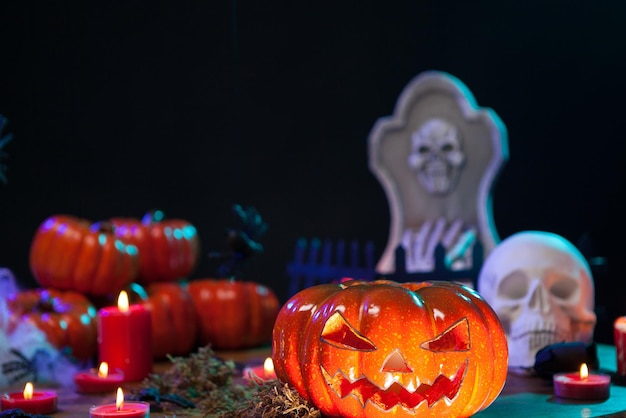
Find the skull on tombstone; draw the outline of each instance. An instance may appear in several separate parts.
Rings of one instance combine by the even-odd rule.
[[[411,152],[408,158],[408,165],[416,172],[418,180],[429,193],[437,195],[442,195],[451,191],[457,183],[465,158],[457,128],[445,120],[436,118],[427,120],[411,137]]]
[[[509,346],[509,367],[528,368],[534,366],[536,353],[545,346],[561,342],[592,342],[596,318],[594,311],[594,288],[592,275],[587,261],[574,245],[559,235],[541,231],[523,231],[509,237],[496,246],[484,262],[478,277],[478,291],[497,313],[506,332]]]

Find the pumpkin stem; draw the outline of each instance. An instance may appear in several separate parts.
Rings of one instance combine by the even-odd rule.
[[[42,292],[41,297],[38,301],[35,307],[36,311],[45,313],[50,312],[55,312],[55,301],[53,297],[47,292]]]
[[[109,221],[97,221],[99,222],[95,222],[90,226],[90,230],[93,232],[113,233],[115,229],[115,226]]]
[[[142,286],[138,283],[131,283],[129,286],[131,291],[136,295],[138,296],[140,301],[146,301],[149,297],[147,292],[143,286]]]
[[[156,209],[154,209],[149,211],[143,216],[142,221],[141,221],[143,225],[149,225],[155,223],[161,222],[165,217],[165,215],[163,211]]]

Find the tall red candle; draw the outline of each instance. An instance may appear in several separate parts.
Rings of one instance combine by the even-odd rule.
[[[98,311],[98,336],[99,358],[100,362],[107,362],[111,369],[118,369],[122,371],[124,376],[124,381],[141,381],[152,372],[153,359],[152,354],[152,340],[151,313],[141,305],[128,305],[128,297],[126,292],[122,291],[118,300],[118,306],[103,308]]]
[[[617,371],[618,375],[622,376],[626,376],[626,316],[622,316],[617,318],[614,322],[614,342],[616,349]]]

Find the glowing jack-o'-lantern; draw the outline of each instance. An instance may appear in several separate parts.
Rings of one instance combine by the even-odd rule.
[[[402,283],[380,280],[371,282],[358,281],[312,286],[294,295],[279,312],[273,331],[272,355],[277,376],[282,381],[289,383],[305,398],[327,415],[360,418],[388,416],[399,417],[468,417],[489,406],[501,392],[506,379],[508,364],[508,353],[505,333],[494,311],[475,291],[457,284],[446,282]]]

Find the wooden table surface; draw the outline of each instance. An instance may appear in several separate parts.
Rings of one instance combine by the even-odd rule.
[[[91,394],[81,394],[77,393],[74,387],[61,387],[59,388],[52,388],[58,393],[58,411],[50,416],[54,418],[89,417],[89,408],[95,405],[111,404],[115,404],[115,392],[109,395]],[[270,355],[271,351],[270,347],[260,347],[262,348],[242,351],[216,351],[215,354],[225,360],[232,360],[240,364],[251,363],[262,363],[265,358]],[[169,369],[171,362],[167,361],[154,363],[154,373],[161,373]],[[131,389],[139,387],[140,383],[126,383],[121,386],[125,392],[129,393]],[[12,388],[7,388],[2,392],[17,391],[21,391],[24,387],[16,387]],[[166,415],[161,413],[151,412],[149,417],[165,417]]]
[[[523,417],[542,418],[573,418],[577,417],[584,418],[598,417],[615,418],[626,418],[626,387],[612,384],[610,389],[611,395],[609,399],[604,401],[566,401],[555,397],[551,381],[538,377],[517,375],[509,372],[505,386],[499,397],[485,410],[475,415],[476,418],[504,417],[511,418]],[[615,346],[598,344],[598,354],[601,371],[611,374],[616,371],[616,361]]]
[[[524,417],[543,418],[577,417],[586,418],[596,417],[617,418],[626,418],[626,386],[611,385],[611,395],[608,400],[599,402],[590,402],[564,401],[554,397],[551,381],[536,377],[525,376],[509,373],[505,386],[502,392],[492,405],[483,411],[475,415],[476,418],[505,417],[509,418]],[[90,406],[116,402],[113,394],[105,396],[97,395],[83,395],[76,393],[73,388],[57,388],[59,396],[58,402],[59,410],[53,416],[54,418],[77,417],[87,417]],[[229,359],[241,363],[254,362],[259,363],[271,353],[269,347],[264,347],[255,350],[220,352],[215,353],[222,358]],[[606,345],[598,345],[598,352],[601,370],[612,373],[616,370],[615,347]],[[164,371],[170,366],[169,361],[155,364],[155,373]],[[151,417],[164,417],[165,415],[158,413],[151,413]],[[126,388],[132,388],[132,384],[126,384]]]

